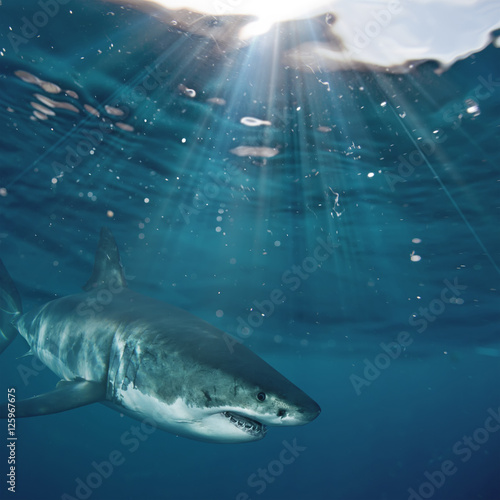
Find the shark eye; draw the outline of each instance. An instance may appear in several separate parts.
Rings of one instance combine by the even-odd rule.
[[[257,395],[257,397],[258,401],[263,402],[266,398],[266,394],[263,392],[259,392]]]

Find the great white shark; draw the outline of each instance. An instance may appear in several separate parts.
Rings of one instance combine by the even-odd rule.
[[[116,243],[110,231],[102,228],[92,275],[81,293],[56,299],[23,314],[20,297],[13,281],[0,260],[0,349],[5,348],[19,331],[30,346],[29,354],[35,355],[61,379],[54,391],[16,402],[15,416],[23,417],[51,414],[99,402],[139,420],[152,419],[157,427],[180,436],[209,442],[232,443],[255,441],[264,438],[268,426],[290,426],[307,424],[317,417],[321,410],[316,402],[253,352],[224,332],[191,314],[169,304],[133,292],[127,286]],[[6,418],[10,409],[7,403],[0,406],[0,418]]]

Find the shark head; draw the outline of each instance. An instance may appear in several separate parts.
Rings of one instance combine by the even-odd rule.
[[[123,411],[137,419],[152,416],[156,426],[178,435],[198,440],[223,443],[233,443],[254,441],[262,439],[270,426],[291,426],[307,424],[316,418],[321,410],[316,402],[253,352],[221,331],[184,311],[170,307],[168,311],[162,310],[170,320],[175,314],[178,319],[176,335],[172,336],[172,324],[168,332],[163,332],[160,321],[156,330],[146,332],[139,327],[136,335],[129,333],[121,342],[119,332],[115,336],[112,359],[116,365],[110,369],[108,392],[108,399],[119,405]]]
[[[197,428],[198,438],[206,441],[227,442],[246,442],[262,439],[266,434],[268,427],[305,425],[315,419],[321,411],[318,404],[286,378],[251,351],[239,345],[238,350],[230,355],[235,357],[235,361],[219,364],[219,368],[213,368],[204,376],[204,382],[199,384],[198,389],[202,394],[193,394],[186,402],[192,409],[196,409],[200,418]]]

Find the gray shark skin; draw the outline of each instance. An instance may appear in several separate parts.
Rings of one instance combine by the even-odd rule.
[[[264,438],[268,426],[306,425],[320,414],[320,408],[312,399],[254,353],[222,331],[185,311],[160,301],[143,296],[130,290],[126,285],[116,244],[109,230],[102,228],[92,277],[84,288],[85,292],[57,299],[22,315],[19,297],[12,281],[4,267],[0,264],[0,306],[9,305],[0,309],[0,328],[12,337],[12,329],[19,331],[30,346],[30,351],[62,379],[54,391],[16,403],[16,417],[50,414],[97,402],[101,402],[138,420],[152,419],[157,427],[177,435],[208,442],[235,443],[254,441]],[[6,418],[9,410],[6,403],[0,407],[0,418]]]

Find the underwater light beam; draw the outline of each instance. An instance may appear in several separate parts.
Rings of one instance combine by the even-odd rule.
[[[414,146],[419,153],[434,177],[436,179],[451,203],[458,213],[474,238],[494,268],[499,275],[500,273],[500,268],[497,264],[476,232],[459,206],[426,156],[421,150],[417,142],[411,134],[402,119],[392,106],[390,106],[391,111],[393,112],[403,129]]]

